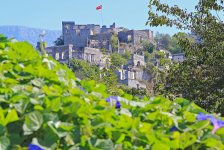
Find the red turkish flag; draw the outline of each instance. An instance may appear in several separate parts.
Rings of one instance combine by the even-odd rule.
[[[102,5],[100,5],[96,7],[96,10],[101,10],[102,9]]]

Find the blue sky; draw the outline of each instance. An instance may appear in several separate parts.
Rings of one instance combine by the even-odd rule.
[[[0,25],[19,25],[38,28],[51,29],[61,29],[61,21],[74,21],[78,24],[101,24],[101,17],[100,12],[95,9],[96,6],[102,4],[103,6],[103,17],[104,23],[108,26],[114,22],[116,22],[116,25],[120,27],[126,27],[130,29],[150,29],[154,31],[158,31],[164,33],[168,33],[172,34],[178,31],[174,28],[165,28],[167,27],[153,28],[145,25],[148,15],[148,4],[149,0],[0,0],[1,7],[0,20],[1,18]],[[168,3],[180,5],[189,9],[193,8],[196,0],[163,0]]]

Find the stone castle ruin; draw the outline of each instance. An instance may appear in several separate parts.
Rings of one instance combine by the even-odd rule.
[[[102,68],[106,66],[107,61],[105,61],[109,54],[114,52],[113,50],[112,39],[114,36],[118,38],[117,45],[117,52],[122,54],[127,50],[131,52],[133,58],[129,62],[129,67],[123,68],[117,72],[119,80],[118,81],[127,85],[130,87],[140,88],[139,87],[145,88],[146,87],[142,81],[146,81],[147,76],[142,69],[138,69],[145,65],[144,56],[138,55],[134,52],[141,48],[142,48],[142,42],[144,41],[153,43],[153,32],[149,30],[130,30],[123,28],[117,28],[114,22],[109,28],[105,26],[100,27],[100,25],[91,24],[83,25],[78,25],[73,22],[67,21],[62,23],[62,34],[64,45],[59,46],[47,47],[46,49],[49,54],[57,60],[62,63],[67,63],[68,65],[70,59],[81,59],[86,61],[92,64],[96,64]],[[101,52],[101,49],[106,49],[108,53],[106,55]]]
[[[134,51],[141,47],[141,43],[144,41],[149,42],[153,42],[154,40],[153,36],[153,32],[149,30],[129,30],[122,28],[117,28],[114,22],[108,29],[105,25],[101,27],[100,26],[100,25],[91,24],[83,25],[76,25],[75,22],[62,22],[62,34],[64,42],[65,45],[72,44],[76,49],[87,47],[91,47],[100,49],[105,48],[111,52],[112,46],[111,42],[112,38],[112,34],[118,37],[119,41],[119,46],[122,45],[126,45],[122,48]]]

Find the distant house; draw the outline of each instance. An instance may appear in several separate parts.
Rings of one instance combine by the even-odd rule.
[[[146,86],[146,83],[147,81],[150,77],[151,76],[142,70],[131,69],[129,70],[121,69],[119,70],[118,70],[117,74],[119,79],[118,82],[119,82],[126,85],[131,88],[135,88],[139,89],[140,88],[144,88],[145,90]]]
[[[95,48],[86,47],[80,50],[77,50],[73,51],[73,58],[84,60],[92,64],[98,65],[100,66],[106,64],[105,56],[104,56],[100,50]]]
[[[145,57],[143,55],[133,54],[132,55],[131,60],[129,62],[130,65],[134,65],[132,66],[135,67],[145,66]]]
[[[84,60],[92,64],[99,65],[104,65],[106,62],[104,58],[106,57],[101,53],[101,51],[100,50],[95,48],[85,47],[81,49],[75,49],[73,45],[69,44],[70,45],[55,46],[51,47],[47,47],[46,49],[47,53],[53,57],[55,59],[62,63],[68,64],[70,59],[76,58],[77,59]]]
[[[136,89],[142,88],[146,89],[146,84],[150,76],[147,72],[145,72],[143,68],[145,65],[145,63],[144,56],[135,54],[133,54],[131,60],[129,60],[129,65],[127,66],[122,66],[124,67],[115,72],[117,74],[118,78],[118,82],[119,82],[126,85],[131,88],[138,88]]]
[[[183,62],[185,60],[185,56],[184,53],[180,53],[178,54],[173,54],[172,57],[172,61],[177,62]]]

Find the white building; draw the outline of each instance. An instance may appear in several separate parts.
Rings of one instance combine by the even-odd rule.
[[[183,53],[178,53],[180,54],[173,54],[172,59],[174,62],[183,62],[185,59],[185,57]]]

